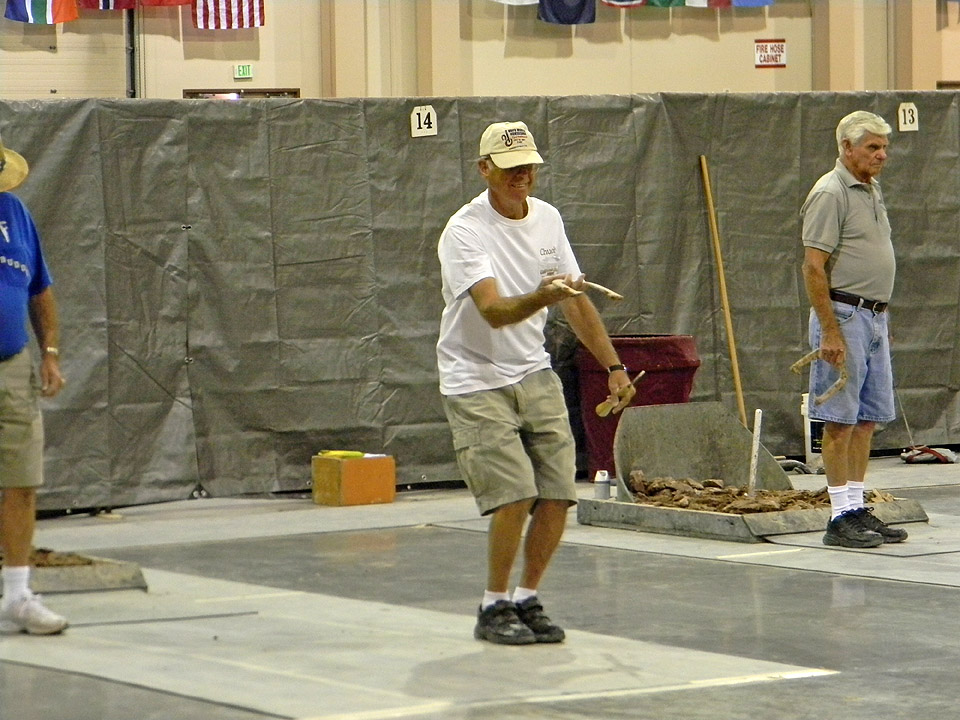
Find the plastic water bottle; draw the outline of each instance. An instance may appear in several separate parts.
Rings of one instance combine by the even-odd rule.
[[[610,481],[608,471],[604,470],[597,470],[594,480],[595,490],[595,499],[610,499]]]

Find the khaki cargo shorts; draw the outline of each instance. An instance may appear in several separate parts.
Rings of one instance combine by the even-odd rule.
[[[29,351],[25,349],[18,354],[0,363],[0,488],[37,487],[43,484],[43,457],[44,435],[43,424],[38,402],[40,382],[33,365]]]
[[[576,503],[575,471],[575,447],[560,380],[552,370],[546,369],[532,373],[517,383],[496,389],[443,397],[444,409],[450,425],[459,469],[475,498],[481,514],[486,515],[506,504],[532,498],[568,501],[572,505]]]

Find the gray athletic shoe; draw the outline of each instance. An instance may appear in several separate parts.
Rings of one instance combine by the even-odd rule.
[[[477,622],[474,632],[474,638],[498,644],[515,645],[523,645],[536,643],[537,639],[533,631],[524,624],[517,615],[517,606],[512,602],[505,600],[500,600],[485,609],[479,609]]]
[[[883,537],[878,533],[865,528],[854,510],[846,510],[828,523],[827,529],[822,541],[826,545],[856,548],[874,548],[884,543]]]
[[[30,593],[21,599],[13,603],[8,609],[0,611],[0,634],[8,634],[25,633],[37,635],[51,635],[61,633],[68,625],[68,621],[63,617],[51,611],[42,604],[40,596]]]

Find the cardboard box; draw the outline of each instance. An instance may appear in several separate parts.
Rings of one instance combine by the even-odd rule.
[[[316,504],[338,506],[389,503],[394,502],[396,491],[395,459],[391,456],[373,456],[358,458],[337,458],[314,455],[312,459],[313,486],[312,490],[313,500]]]

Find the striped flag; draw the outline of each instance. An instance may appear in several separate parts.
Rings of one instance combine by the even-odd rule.
[[[106,10],[118,10],[135,9],[138,0],[79,0],[79,7],[83,9]]]
[[[732,0],[686,0],[685,5],[691,7],[714,8],[726,8],[731,6]]]
[[[193,22],[195,27],[199,29],[237,29],[259,27],[264,26],[264,0],[193,0]]]
[[[78,15],[76,0],[6,0],[5,17],[10,20],[21,22],[37,24],[54,24],[76,20]]]

